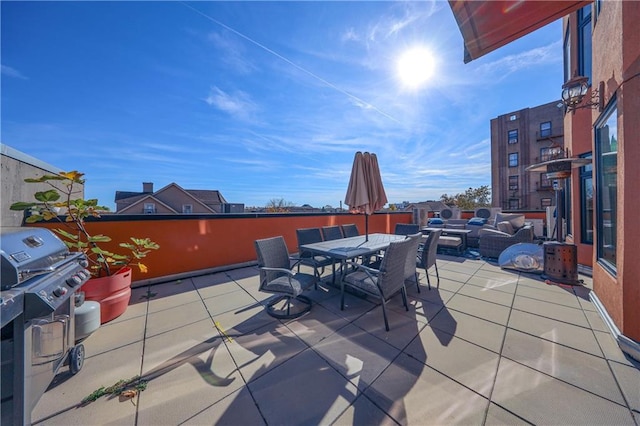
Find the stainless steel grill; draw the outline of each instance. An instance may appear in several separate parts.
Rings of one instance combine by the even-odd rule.
[[[80,253],[70,253],[64,243],[49,230],[41,228],[20,228],[1,232],[0,239],[1,277],[0,315],[2,326],[1,355],[1,369],[2,377],[1,400],[2,424],[30,424],[32,410],[53,379],[62,365],[68,364],[73,375],[81,369],[84,359],[84,347],[80,344],[75,346],[74,327],[74,293],[90,277],[85,256]]]

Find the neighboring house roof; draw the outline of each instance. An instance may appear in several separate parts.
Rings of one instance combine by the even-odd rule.
[[[170,206],[160,200],[156,198],[152,195],[146,194],[148,195],[137,197],[137,200],[126,207],[118,211],[118,213],[122,213],[128,210],[133,208],[138,205],[149,202],[152,202],[160,204],[174,213],[179,213]]]
[[[174,182],[156,191],[152,194],[145,192],[116,191],[115,200],[119,208],[116,213],[126,212],[134,206],[142,203],[151,201],[159,203],[177,213],[177,211],[161,200],[168,198],[162,194],[173,189],[183,193],[192,200],[193,204],[199,205],[212,213],[217,213],[213,206],[217,206],[228,203],[218,190],[186,190]]]
[[[405,209],[405,211],[410,211],[415,208],[427,208],[435,212],[445,209],[450,207],[441,201],[427,201],[425,202],[421,202],[409,204]]]

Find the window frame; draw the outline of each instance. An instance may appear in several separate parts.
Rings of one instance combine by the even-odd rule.
[[[593,164],[589,164],[579,168],[580,192],[580,201],[581,229],[580,233],[581,237],[581,243],[592,245],[594,244],[595,211],[593,179]],[[591,211],[589,216],[587,193],[588,191],[587,187],[590,187],[591,199]],[[592,159],[594,155],[590,152],[578,156],[581,158],[588,158]]]
[[[578,38],[577,42],[578,52],[578,71],[579,75],[588,77],[589,84],[591,84],[592,78],[592,25],[593,9],[591,4],[585,6],[577,11],[577,30]],[[588,9],[588,15],[584,14]]]
[[[541,137],[548,137],[552,136],[552,123],[551,121],[547,121],[545,122],[541,122],[539,126],[540,136]],[[543,129],[543,125],[547,125],[548,123],[548,129]]]
[[[508,144],[514,144],[518,143],[519,139],[519,134],[518,129],[512,129],[507,131],[507,136]],[[513,138],[512,136],[512,132],[515,132],[515,136]]]
[[[155,214],[156,212],[156,204],[154,203],[149,203],[145,202],[143,208],[144,215],[145,214]]]
[[[596,239],[595,243],[596,251],[596,259],[597,263],[614,276],[617,276],[617,264],[615,260],[617,253],[617,176],[618,169],[617,164],[617,145],[615,151],[611,151],[603,152],[602,129],[607,126],[611,118],[615,118],[616,142],[618,135],[618,123],[619,121],[617,103],[617,99],[614,95],[608,106],[595,123],[594,127],[596,155],[595,160],[596,167],[595,186],[599,194],[595,199],[595,219]],[[604,157],[613,157],[614,153],[616,165],[615,172],[616,184],[614,193],[608,192],[605,196],[605,188],[604,161]],[[605,223],[604,219],[605,201],[606,197],[609,205],[609,211],[613,211],[613,221],[610,220],[607,233],[605,235]],[[613,261],[611,260],[612,256],[606,256],[606,249],[613,249]],[[611,244],[605,244],[605,240],[608,236]],[[606,158],[610,162],[613,158]],[[613,202],[610,198],[614,196]]]
[[[508,178],[508,187],[510,191],[515,191],[519,190],[519,175],[510,175]],[[514,181],[515,179],[515,184],[511,181]]]
[[[544,210],[547,208],[545,207],[549,207],[553,206],[553,198],[551,197],[544,197],[540,199],[540,205],[542,210]],[[547,201],[548,199],[548,203],[547,205]]]
[[[182,207],[182,213],[185,214],[193,214],[193,205],[191,204],[183,204]],[[189,210],[190,211],[185,211],[185,210]]]
[[[508,167],[518,167],[519,162],[518,161],[518,153],[509,153],[508,156]],[[515,160],[515,164],[512,164],[512,156],[514,156]]]

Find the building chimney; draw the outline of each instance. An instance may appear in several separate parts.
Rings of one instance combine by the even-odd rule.
[[[146,193],[153,193],[153,182],[143,182],[143,192]]]

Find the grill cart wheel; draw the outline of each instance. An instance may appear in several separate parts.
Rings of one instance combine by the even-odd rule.
[[[79,372],[82,368],[84,362],[85,352],[84,346],[81,343],[72,348],[69,354],[69,366],[71,374],[74,375]]]

